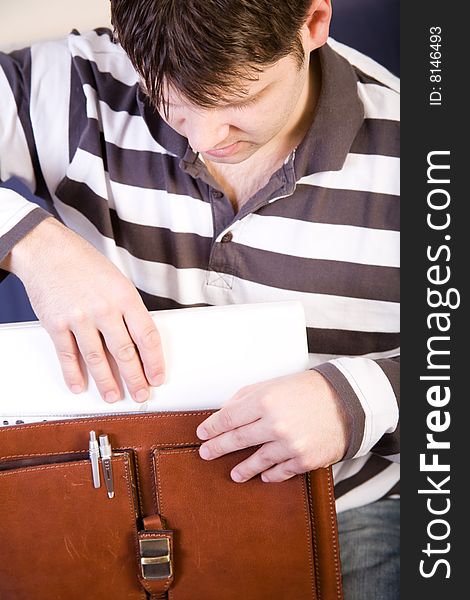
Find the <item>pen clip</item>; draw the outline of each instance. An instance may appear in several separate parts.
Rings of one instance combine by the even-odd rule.
[[[99,462],[99,446],[96,437],[95,431],[89,431],[89,456],[91,463],[92,472],[93,484],[95,488],[99,488],[101,485],[100,481]]]
[[[103,476],[109,498],[114,498],[114,487],[112,467],[112,449],[107,434],[103,434],[99,436],[99,446],[101,458],[101,463],[103,472]]]

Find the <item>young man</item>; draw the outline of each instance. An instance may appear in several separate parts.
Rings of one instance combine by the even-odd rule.
[[[280,481],[307,470],[334,464],[346,598],[396,598],[398,594],[398,408],[398,99],[396,79],[367,58],[327,39],[331,14],[330,0],[249,1],[235,0],[146,1],[112,0],[112,16],[119,46],[104,29],[0,57],[0,178],[20,180],[48,205],[48,213],[5,185],[0,191],[0,266],[22,278],[34,309],[54,341],[66,382],[78,394],[85,384],[78,360],[81,353],[106,402],[117,401],[119,392],[104,349],[110,351],[135,401],[146,401],[149,384],[158,386],[164,380],[164,360],[156,331],[146,309],[296,299],[304,302],[312,370],[243,388],[198,428],[202,458],[210,460],[239,448],[261,446],[248,459],[234,468],[230,476],[240,483],[260,473],[264,482]]]

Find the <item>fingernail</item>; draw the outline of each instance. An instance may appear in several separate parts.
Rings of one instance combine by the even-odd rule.
[[[165,380],[165,378],[163,374],[157,374],[159,375],[154,375],[150,380],[151,385],[157,387],[163,384]]]
[[[263,473],[261,476],[262,481],[265,482],[269,482],[269,478]]]
[[[208,438],[208,434],[206,430],[202,427],[198,427],[196,431],[197,436],[201,439],[206,439]]]
[[[82,386],[77,384],[70,386],[70,390],[75,394],[78,394],[82,392]]]
[[[105,393],[105,401],[109,403],[113,403],[117,401],[118,399],[118,395],[116,392],[112,391]]]
[[[135,400],[140,403],[142,403],[148,400],[149,396],[149,394],[148,390],[144,389],[140,389],[135,395]]]
[[[238,471],[232,471],[231,476],[232,480],[233,480],[236,482],[241,482],[243,481],[243,477],[241,475]]]
[[[201,446],[199,452],[200,456],[204,459],[208,459],[210,456],[210,450],[205,446]]]

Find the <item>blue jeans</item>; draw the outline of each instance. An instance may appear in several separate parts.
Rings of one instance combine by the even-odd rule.
[[[384,499],[365,506],[344,511],[338,515],[338,524],[343,581],[344,600],[397,600],[400,595],[399,587],[400,567],[400,500]]]

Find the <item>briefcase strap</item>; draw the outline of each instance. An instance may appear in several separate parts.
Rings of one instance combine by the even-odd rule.
[[[143,523],[144,529],[138,532],[139,556],[139,570],[138,577],[142,586],[150,595],[151,600],[166,600],[167,596],[167,592],[173,581],[173,531],[166,529],[164,520],[158,515],[152,515],[143,519]]]

